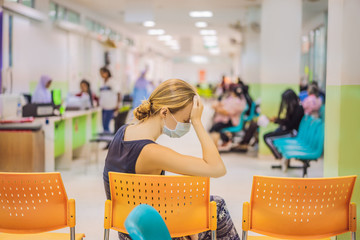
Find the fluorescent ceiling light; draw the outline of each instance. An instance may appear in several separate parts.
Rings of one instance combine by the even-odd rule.
[[[190,16],[195,18],[202,17],[212,17],[213,15],[214,14],[210,11],[191,11],[189,14]]]
[[[163,41],[169,41],[173,38],[169,35],[161,35],[163,36],[159,36],[158,39],[158,40]]]
[[[200,34],[203,35],[216,35],[216,30],[212,30],[202,29],[204,30],[200,30]]]
[[[214,48],[209,50],[210,54],[215,55],[219,55],[220,53],[220,49],[218,48]]]
[[[190,60],[191,61],[194,63],[199,64],[203,64],[208,63],[208,59],[207,57],[194,55],[194,56],[191,57]]]
[[[203,40],[206,41],[217,41],[217,36],[203,36]]]
[[[211,41],[207,42],[204,42],[204,45],[207,47],[214,47],[218,46],[217,42],[215,41],[209,42]]]
[[[148,32],[149,35],[161,35],[165,34],[165,31],[162,29],[149,29]]]
[[[166,41],[165,45],[170,46],[178,46],[178,42],[175,40],[169,40],[171,41]]]
[[[205,22],[197,22],[196,21],[195,26],[199,28],[204,28],[208,26],[209,25]]]
[[[143,26],[148,27],[154,27],[155,26],[155,22],[151,21],[145,21],[144,23],[143,21]]]

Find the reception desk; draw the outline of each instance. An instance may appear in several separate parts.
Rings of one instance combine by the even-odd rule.
[[[0,172],[41,172],[45,170],[45,164],[44,137],[44,133],[40,124],[33,124],[24,123],[20,124],[4,124],[0,125]]]
[[[101,111],[100,107],[95,109],[79,111],[67,111],[64,115],[60,116],[43,118],[36,118],[34,122],[41,125],[44,133],[44,156],[45,154],[44,171],[49,172],[61,169],[67,169],[71,168],[71,165],[74,155],[81,155],[90,157],[90,150],[87,144],[91,138],[97,134],[101,116]]]

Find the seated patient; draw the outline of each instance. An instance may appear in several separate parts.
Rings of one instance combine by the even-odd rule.
[[[108,175],[109,171],[137,174],[143,174],[164,175],[164,171],[174,172],[180,174],[197,176],[218,177],[225,175],[226,169],[214,143],[205,130],[201,122],[201,118],[203,106],[194,88],[189,84],[184,81],[177,79],[170,79],[159,85],[153,92],[150,97],[134,110],[134,115],[140,121],[134,125],[124,125],[117,132],[109,147],[108,154],[106,158],[103,176],[106,194],[108,199],[110,199],[110,195]],[[183,155],[176,152],[169,148],[160,145],[155,142],[161,134],[165,134],[173,138],[178,138],[187,133],[190,129],[192,124],[202,146],[203,158],[199,158]],[[223,199],[216,196],[211,196],[210,201],[216,201],[218,213],[217,214],[218,220],[217,239],[237,240],[240,239],[232,221]],[[210,239],[211,232],[204,232],[197,235],[191,236],[191,239]],[[131,239],[128,235],[119,232],[119,239]]]
[[[224,99],[216,103],[212,106],[215,111],[214,123],[210,130],[211,136],[215,144],[217,145],[221,137],[222,145],[217,148],[220,150],[230,150],[231,146],[231,140],[227,134],[222,132],[223,129],[228,127],[237,126],[240,122],[240,116],[246,106],[246,101],[240,85],[236,84],[231,84],[229,90],[229,95]]]

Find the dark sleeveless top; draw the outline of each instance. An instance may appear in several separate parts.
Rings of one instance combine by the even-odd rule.
[[[135,174],[135,168],[137,160],[143,148],[148,144],[155,143],[154,141],[146,139],[129,141],[124,141],[124,134],[126,129],[128,125],[124,125],[118,130],[109,146],[108,154],[105,161],[105,165],[103,173],[103,178],[105,183],[109,183],[108,174],[109,171],[125,173],[130,173]]]

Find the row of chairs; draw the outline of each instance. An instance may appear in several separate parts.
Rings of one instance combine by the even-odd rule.
[[[280,138],[274,140],[274,144],[277,149],[283,156],[287,160],[287,168],[303,168],[303,177],[307,176],[307,170],[310,165],[310,161],[315,161],[322,156],[323,152],[324,144],[324,123],[321,119],[313,117],[309,115],[305,115],[302,119],[299,128],[298,134],[294,137]],[[291,166],[290,163],[290,159],[295,159],[301,161],[304,165],[300,167]]]
[[[210,183],[209,178],[203,177],[175,176],[163,176],[128,174],[109,172],[111,199],[106,201],[105,206],[104,226],[105,230],[104,239],[108,240],[110,229],[130,234],[133,240],[170,239],[166,233],[162,234],[165,225],[171,237],[177,237],[186,236],[210,230],[212,234],[212,239],[216,239],[217,216],[216,209],[216,202],[209,202],[209,194]],[[313,239],[326,238],[351,231],[355,240],[356,224],[356,205],[350,202],[356,180],[356,176],[310,179],[283,178],[254,176],[250,201],[243,204],[242,239],[253,239],[246,234],[251,231],[272,237],[291,239]],[[70,227],[70,235],[72,240],[85,238],[85,234],[75,234],[75,200],[68,198],[61,178],[60,173],[0,173],[0,239],[69,239],[69,234],[53,233],[43,233],[61,228]],[[131,214],[135,207],[145,204],[152,207],[161,215],[164,224],[153,224],[160,221],[152,209],[149,216],[155,215],[153,221],[141,211]]]

